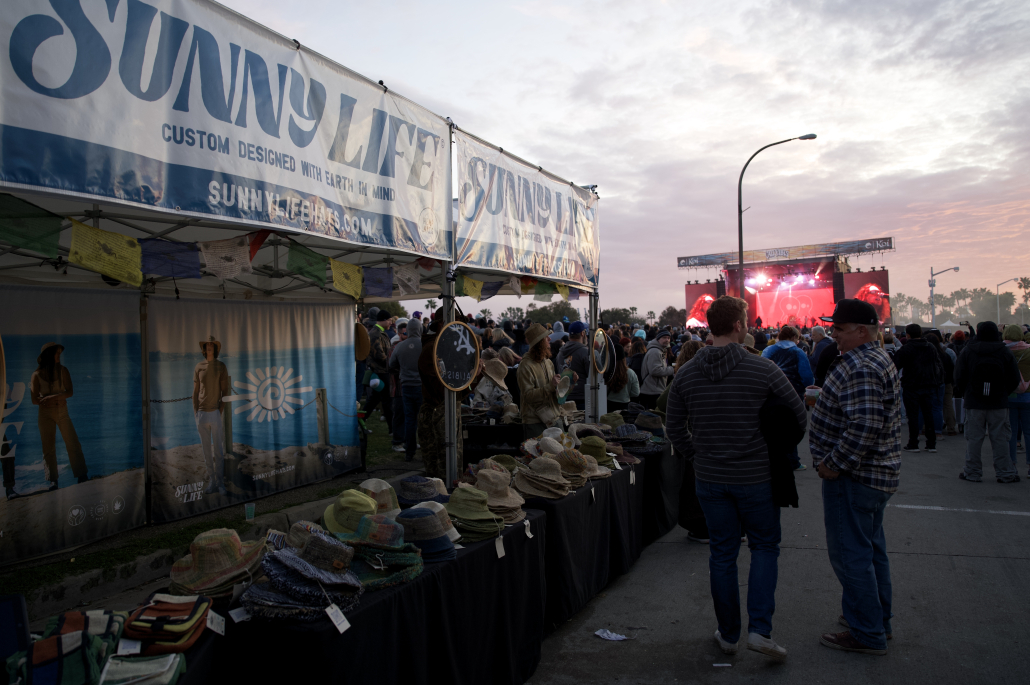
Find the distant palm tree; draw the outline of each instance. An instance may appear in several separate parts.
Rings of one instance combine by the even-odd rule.
[[[1030,301],[1030,277],[1019,277],[1017,288],[1024,291],[1022,299],[1025,306]]]
[[[426,307],[429,312],[431,317],[433,311],[434,313],[438,305],[434,299],[431,299],[426,301]]]
[[[655,312],[653,311],[648,311],[646,317],[653,325],[655,317]]]
[[[970,298],[970,292],[965,288],[954,291],[951,296],[955,298],[957,303],[959,302],[963,303],[967,302]]]
[[[489,309],[484,308],[480,312],[480,313],[484,318],[488,319],[492,318],[492,311]]]
[[[629,310],[634,318],[637,314],[637,307],[630,307]]]

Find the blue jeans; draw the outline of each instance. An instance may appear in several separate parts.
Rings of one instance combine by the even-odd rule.
[[[843,474],[833,480],[823,479],[822,484],[825,524],[829,559],[842,588],[842,612],[850,627],[850,631],[855,638],[871,648],[886,649],[886,633],[891,632],[892,587],[883,526],[883,513],[891,494],[862,484]]]
[[[902,395],[909,423],[909,438],[907,446],[912,447],[919,447],[919,433],[921,426],[925,432],[926,449],[936,448],[936,433],[933,420],[933,403],[937,393],[937,388],[926,388],[910,389],[903,388]]]
[[[801,464],[798,448],[795,446],[792,452],[791,459],[792,466],[795,470],[799,468]]]
[[[401,389],[404,411],[404,427],[406,459],[410,460],[414,458],[417,448],[417,419],[423,399],[421,385],[402,384]]]
[[[742,527],[746,532],[751,553],[747,601],[749,620],[748,631],[767,636],[771,634],[778,570],[779,545],[781,538],[780,509],[773,504],[770,482],[753,485],[731,485],[711,483],[697,480],[696,492],[708,525],[710,545],[710,581],[718,628],[724,640],[734,644],[739,640],[741,631],[740,606],[737,565]]]
[[[1030,402],[1018,402],[1010,399],[1008,405],[1009,406],[1011,434],[1009,446],[1010,459],[1018,472],[1017,444],[1021,426],[1023,436],[1030,436]],[[1028,467],[1030,465],[1030,449],[1026,449]]]

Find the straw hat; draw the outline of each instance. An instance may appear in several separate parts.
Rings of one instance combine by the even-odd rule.
[[[593,457],[597,460],[603,460],[607,449],[604,439],[593,436],[588,436],[583,439],[579,449],[585,455],[589,455]]]
[[[584,455],[588,465],[586,472],[589,479],[593,480],[611,477],[611,471],[609,468],[599,465],[596,459],[592,456],[588,455]]]
[[[375,478],[366,480],[359,485],[359,490],[373,499],[377,502],[378,508],[377,513],[385,515],[391,518],[395,518],[401,511],[396,492],[392,486],[384,480]]]
[[[505,383],[505,379],[508,369],[504,362],[497,359],[491,359],[485,362],[485,368],[484,372],[497,386],[506,391],[509,389]]]
[[[525,440],[521,445],[521,448],[524,453],[533,457],[538,457],[543,456],[544,453],[540,445],[540,440],[533,438]]]
[[[439,519],[445,533],[452,542],[456,542],[461,538],[460,534],[456,531],[444,505],[437,502],[422,502],[411,509],[427,509],[433,512]],[[413,542],[415,538],[408,538]]]
[[[538,323],[533,323],[525,332],[526,342],[530,348],[534,347],[539,341],[548,336],[547,328]]]
[[[48,349],[52,347],[59,347],[62,352],[65,348],[64,346],[58,343],[54,342],[48,342],[43,345],[37,358],[37,365],[42,365],[42,356],[44,352]]]
[[[568,434],[574,439],[574,446],[578,447],[581,440],[585,437],[592,435],[603,438],[603,433],[598,426],[582,423],[573,423],[569,428]]]
[[[637,464],[642,463],[640,459],[634,455],[628,452],[620,454],[616,454],[618,455],[614,458],[621,464]]]
[[[342,542],[323,533],[312,533],[303,550],[289,548],[272,553],[268,556],[278,561],[309,579],[330,584],[346,584],[350,580],[347,576],[355,550]]]
[[[454,548],[453,542],[449,537],[440,518],[431,510],[424,508],[414,508],[403,511],[396,520],[404,527],[404,534],[406,539],[422,550],[423,561],[427,562],[442,561],[455,558],[456,554]]]
[[[384,515],[365,515],[360,519],[355,532],[336,534],[337,538],[356,548],[361,547],[370,547],[382,549],[401,549],[404,545],[404,528],[394,520]]]
[[[655,434],[662,434],[664,431],[664,426],[661,417],[654,413],[648,412],[641,412],[637,417],[634,423],[640,429],[651,432]]]
[[[421,502],[428,501],[434,501],[442,503],[446,503],[449,498],[445,495],[441,495],[437,486],[429,479],[419,476],[412,476],[401,481],[398,485],[397,495],[400,504],[404,507],[411,507]]]
[[[505,405],[503,410],[502,423],[509,424],[520,420],[521,417],[519,408],[517,404],[512,403]]]
[[[600,423],[607,425],[614,429],[622,426],[625,422],[621,414],[615,413],[608,413],[600,416]]]
[[[224,591],[210,594],[223,594],[230,592],[235,581],[252,578],[261,562],[264,549],[264,540],[258,540],[242,543],[236,531],[231,529],[213,529],[199,534],[190,545],[190,553],[173,563],[170,575],[172,583],[195,594],[204,594],[214,588]]]
[[[474,487],[459,487],[452,494],[450,500],[444,507],[450,515],[456,518],[467,520],[482,520],[491,521],[498,517],[488,509],[488,496],[486,492]]]
[[[444,496],[448,496],[448,492],[445,484],[443,480],[439,478],[431,477],[427,479],[432,483],[434,488],[439,494]]]
[[[378,510],[378,502],[359,490],[350,489],[342,492],[340,496],[331,504],[327,507],[323,515],[323,524],[326,529],[335,534],[342,533],[353,533],[356,529],[361,517],[367,515],[375,515]]]
[[[559,404],[563,404],[565,399],[572,387],[572,377],[563,373],[555,391]]]
[[[557,427],[551,427],[544,430],[541,437],[551,438],[563,446],[563,448],[573,448],[577,446],[579,441],[574,439],[571,435],[567,434]]]
[[[493,455],[488,459],[502,466],[513,474],[519,469],[519,464],[513,456],[506,454],[501,454],[497,455]]]
[[[529,470],[520,470],[515,475],[515,487],[521,492],[530,496],[551,499],[558,499],[568,494],[570,483],[562,475],[560,465],[553,459],[546,457],[541,457],[532,461]]]
[[[475,487],[488,495],[488,506],[492,509],[511,509],[520,508],[525,501],[521,496],[511,490],[509,486],[510,477],[493,470],[483,470],[478,473]]]
[[[578,488],[585,484],[587,477],[586,473],[587,463],[583,454],[576,450],[572,449],[562,450],[562,451],[554,456],[554,460],[560,465],[563,476],[569,481],[572,488]]]
[[[362,361],[366,359],[371,350],[370,340],[367,329],[359,322],[355,322],[354,326],[355,334],[354,351],[355,361]]]
[[[285,538],[285,545],[295,549],[299,551],[303,549],[311,538],[312,533],[325,532],[321,525],[311,522],[302,520],[292,524]]]
[[[544,437],[539,440],[539,448],[542,454],[557,454],[566,448],[558,441],[549,437]]]
[[[617,457],[625,453],[621,444],[616,442],[606,442],[605,445],[606,452],[615,454]]]
[[[199,342],[200,348],[202,353],[206,354],[205,345],[209,343],[214,343],[216,348],[216,356],[220,354],[221,344],[213,335],[209,336],[207,340],[203,340]],[[45,344],[44,349],[48,346]],[[53,344],[52,342],[47,345]]]

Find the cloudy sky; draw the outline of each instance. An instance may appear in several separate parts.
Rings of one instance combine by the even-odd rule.
[[[409,97],[476,134],[579,184],[597,184],[602,200],[602,308],[636,306],[642,311],[684,306],[683,282],[715,273],[678,271],[675,257],[736,249],[736,184],[743,162],[762,145],[809,132],[818,134],[817,141],[796,141],[764,151],[750,166],[744,182],[745,249],[753,249],[886,236],[896,237],[897,252],[851,261],[861,267],[887,265],[893,291],[926,298],[929,268],[961,267],[961,273],[938,276],[938,291],[989,286],[1015,276],[1030,276],[1030,37],[1030,4],[1016,0],[773,0],[727,3],[626,1],[416,2],[341,3],[337,0],[223,0],[228,6]],[[497,313],[516,299],[498,298],[465,311],[487,306]]]

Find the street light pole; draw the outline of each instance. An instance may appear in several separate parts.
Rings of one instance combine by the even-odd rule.
[[[997,311],[997,324],[1001,327],[1000,306],[1000,286],[1009,282],[1016,281],[1019,279],[1017,278],[1011,278],[1001,283],[996,285]]]
[[[743,239],[742,216],[743,212],[742,203],[742,182],[743,176],[749,164],[759,153],[767,148],[795,140],[811,140],[817,138],[816,134],[810,133],[797,137],[776,142],[765,146],[756,151],[747,161],[742,170],[738,182],[738,297],[744,298],[744,278],[743,255]]]
[[[935,329],[935,313],[934,290],[936,282],[934,277],[952,270],[958,272],[960,267],[953,267],[936,272],[934,272],[931,266],[931,277],[929,281],[930,293],[931,317],[931,327]]]

